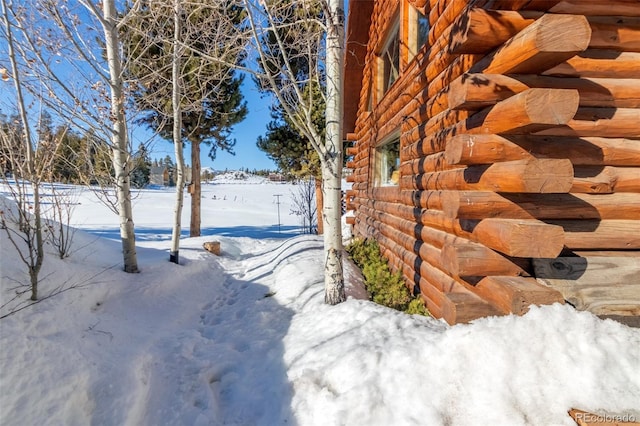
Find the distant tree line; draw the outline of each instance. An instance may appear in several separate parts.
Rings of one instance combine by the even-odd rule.
[[[54,124],[51,115],[44,111],[37,125],[36,130],[39,142],[35,150],[36,157],[47,158],[49,166],[42,177],[45,182],[58,182],[67,184],[90,185],[102,184],[107,185],[113,180],[114,174],[111,158],[111,149],[108,144],[89,131],[83,132],[71,129],[67,125]],[[0,168],[6,176],[18,174],[13,168],[11,158],[22,156],[20,138],[23,130],[19,120],[16,115],[8,116],[0,112],[0,127],[12,143],[0,145],[1,157]],[[141,188],[149,184],[152,163],[150,159],[148,149],[144,144],[140,144],[136,152],[132,154],[131,182],[134,187]]]

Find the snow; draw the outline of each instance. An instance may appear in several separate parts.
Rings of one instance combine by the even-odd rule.
[[[60,287],[70,289],[0,320],[0,424],[5,425],[468,425],[573,425],[567,411],[572,407],[599,413],[627,414],[640,420],[640,330],[559,305],[535,308],[525,315],[488,318],[453,327],[434,319],[403,314],[354,297],[336,307],[323,304],[322,238],[298,234],[298,218],[289,214],[292,185],[274,184],[252,177],[238,181],[229,176],[203,186],[203,237],[181,240],[181,266],[167,262],[174,194],[170,188],[141,190],[134,202],[140,274],[122,273],[117,217],[97,202],[89,190],[80,190],[73,220],[76,231],[72,256],[63,260],[48,255],[42,273],[42,296]],[[2,306],[7,302],[16,279],[26,282],[19,259],[1,232]],[[221,240],[222,256],[216,257],[201,249],[208,240]],[[182,224],[188,229],[188,196]],[[280,206],[274,194],[282,194]],[[278,233],[278,206],[281,219]]]

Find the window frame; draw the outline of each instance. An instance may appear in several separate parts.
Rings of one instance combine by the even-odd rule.
[[[373,148],[373,164],[374,170],[372,183],[374,188],[399,188],[400,180],[401,176],[400,169],[401,134],[400,129],[398,129],[385,138]],[[391,164],[386,156],[389,151],[384,149],[392,145],[397,145],[397,148],[393,150],[395,157],[394,161],[395,165]],[[392,177],[396,173],[396,179]]]
[[[425,13],[418,9],[412,6],[409,7],[408,31],[407,44],[409,56],[409,61],[410,61],[417,56],[419,52],[429,45],[429,31],[431,30],[431,26],[429,22],[429,10],[425,10]],[[420,35],[423,34],[420,30],[420,18],[422,17],[426,20],[427,32],[424,36],[424,40],[420,40]]]
[[[403,43],[402,38],[400,14],[396,12],[391,24],[382,44],[376,55],[378,64],[377,69],[377,85],[378,98],[381,99],[401,76],[402,55],[401,52]],[[396,74],[392,81],[388,82],[391,75],[387,76],[386,64],[386,54],[395,43],[394,52],[396,57],[391,61],[390,73],[392,69],[391,65],[397,65]]]

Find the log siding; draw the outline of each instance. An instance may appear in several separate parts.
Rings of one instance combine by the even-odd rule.
[[[393,270],[402,272],[410,289],[417,291],[431,313],[453,324],[491,315],[526,312],[530,304],[562,303],[570,298],[536,277],[535,260],[574,256],[600,256],[636,258],[640,277],[640,122],[640,0],[350,0],[348,19],[345,88],[345,131],[352,146],[348,148],[351,188],[347,193],[347,209],[354,210],[353,229],[357,236],[377,239]],[[398,186],[376,187],[375,149],[400,130],[400,158]],[[395,23],[400,22],[400,75],[387,90],[381,90],[380,53]],[[408,45],[418,11],[429,18],[428,42],[414,50]]]

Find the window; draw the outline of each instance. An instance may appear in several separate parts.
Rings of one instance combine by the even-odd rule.
[[[375,150],[375,177],[374,186],[398,186],[400,175],[400,140],[399,135],[395,135],[392,139],[379,145]]]
[[[389,37],[385,43],[380,54],[381,91],[383,95],[399,77],[400,63],[400,31],[399,20],[396,20]]]
[[[427,43],[430,29],[429,18],[420,12],[418,10],[417,15],[416,35],[417,49],[418,50]]]
[[[428,41],[429,32],[430,28],[428,14],[426,15],[422,13],[414,8],[410,8],[409,29],[409,38],[408,42],[409,52],[411,58],[415,57],[417,54]]]

